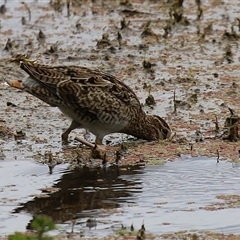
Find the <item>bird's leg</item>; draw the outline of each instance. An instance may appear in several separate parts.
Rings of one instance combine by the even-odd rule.
[[[104,147],[102,144],[102,138],[101,138],[97,136],[96,138],[95,145],[91,143],[86,140],[76,136],[75,139],[76,140],[87,146],[91,147],[92,148],[96,148],[96,150],[99,146]]]
[[[75,137],[75,141],[76,140],[87,146],[91,147],[94,150],[98,152],[105,152],[110,150],[119,151],[120,149],[120,147],[108,146],[104,146],[102,143],[103,138],[102,138],[98,136],[96,136],[95,145],[81,138],[77,137]]]
[[[103,137],[97,136],[96,137],[95,143],[96,145],[98,150],[101,151],[105,152],[111,150],[120,150],[120,149],[119,147],[109,146],[103,145],[102,140],[103,142]]]
[[[87,141],[86,140],[76,136],[75,139],[76,140],[87,146],[91,148],[94,148],[95,145]]]
[[[102,142],[103,140],[103,138],[97,135],[95,141],[95,146],[97,151],[103,152],[107,151],[107,146],[104,146]]]
[[[68,128],[67,130],[66,128],[66,132],[65,130],[62,135],[61,135],[63,143],[64,142],[68,142],[68,136],[72,130],[77,129],[75,128],[80,128],[81,126],[81,124],[73,120]]]
[[[96,136],[95,144],[96,143],[98,145],[102,145],[103,138],[98,136]]]

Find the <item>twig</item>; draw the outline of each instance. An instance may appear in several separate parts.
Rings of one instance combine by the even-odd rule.
[[[75,139],[76,140],[82,143],[83,144],[84,144],[89,147],[94,148],[95,145],[81,138],[76,136]]]
[[[231,117],[234,116],[234,112],[233,109],[232,109],[228,107],[228,109],[230,112]]]
[[[70,0],[67,0],[67,15],[69,19],[70,16]]]
[[[28,12],[29,17],[29,21],[31,21],[31,13],[30,9],[26,3],[24,2],[21,3],[26,7],[26,8]]]
[[[220,129],[217,115],[215,113],[215,122],[214,120],[215,126],[215,136],[216,138],[219,132],[219,128]]]
[[[217,163],[219,163],[220,153],[219,152],[219,148],[217,151]]]
[[[75,139],[76,140],[82,143],[91,148],[94,148],[101,151],[106,151],[110,150],[115,151],[119,151],[120,149],[120,147],[118,146],[111,146],[99,145],[93,144],[87,141],[82,138],[76,136]]]
[[[176,103],[176,99],[175,88],[174,90],[173,102],[174,104],[174,109],[173,113],[176,113],[177,108]]]

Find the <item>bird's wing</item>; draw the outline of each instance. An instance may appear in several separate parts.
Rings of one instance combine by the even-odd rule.
[[[26,61],[22,61],[19,66],[28,73],[33,78],[47,89],[57,96],[68,105],[71,110],[81,115],[89,116],[92,119],[98,119],[105,123],[111,122],[117,119],[121,115],[123,119],[127,119],[131,114],[131,108],[134,108],[137,112],[141,107],[139,101],[133,91],[126,85],[113,76],[109,74],[83,67],[71,66],[59,66],[53,67]]]
[[[113,124],[116,122],[124,122],[130,120],[133,108],[136,112],[141,109],[140,103],[135,94],[130,88],[113,76],[99,71],[76,67],[68,67],[68,74],[71,78],[60,82],[57,86],[58,95],[67,102],[78,115],[87,116],[89,121],[98,121],[107,124]]]

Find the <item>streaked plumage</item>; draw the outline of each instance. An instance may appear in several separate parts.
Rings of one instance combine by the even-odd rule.
[[[140,103],[134,92],[126,85],[113,76],[109,74],[83,67],[75,66],[50,66],[38,64],[35,62],[23,59],[20,63],[20,67],[29,74],[28,78],[24,80],[7,81],[9,85],[19,88],[33,95],[52,106],[57,107],[66,115],[72,119],[71,125],[62,135],[62,140],[66,141],[70,132],[76,128],[85,128],[97,136],[96,143],[101,144],[104,136],[108,134],[116,132],[125,133],[140,138],[148,140],[166,139],[170,136],[171,132],[167,123],[161,117],[154,115],[146,115],[142,108]]]

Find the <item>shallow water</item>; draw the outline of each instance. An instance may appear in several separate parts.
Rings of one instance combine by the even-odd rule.
[[[0,185],[0,200],[1,212],[0,217],[1,221],[0,228],[0,235],[11,233],[15,231],[24,231],[26,228],[26,224],[31,220],[32,216],[26,212],[22,212],[18,214],[13,214],[13,210],[23,202],[29,201],[34,198],[34,196],[43,192],[39,189],[50,185],[56,180],[58,180],[61,175],[63,170],[68,166],[65,164],[57,166],[53,174],[50,175],[49,172],[48,166],[41,164],[37,164],[28,160],[29,161],[19,160],[5,160],[0,162],[0,174],[1,178]]]
[[[0,161],[1,185],[0,189],[1,207],[1,219],[0,235],[8,234],[18,230],[24,231],[35,214],[49,214],[58,225],[58,232],[70,232],[72,228],[71,220],[75,218],[74,232],[83,232],[85,236],[96,236],[101,237],[112,233],[123,225],[129,228],[132,223],[137,230],[143,222],[148,232],[157,233],[165,233],[192,229],[213,231],[227,233],[240,233],[239,222],[239,209],[230,208],[214,211],[205,210],[200,208],[223,201],[216,198],[217,195],[224,195],[239,194],[240,190],[239,185],[239,167],[234,167],[231,162],[221,161],[217,164],[215,159],[199,157],[182,159],[159,166],[148,166],[144,168],[137,166],[119,169],[115,166],[105,169],[93,169],[85,168],[73,171],[65,170],[66,165],[58,165],[51,176],[48,172],[48,166],[36,164],[26,161]],[[46,198],[35,196],[41,193],[40,188],[52,186],[61,189]],[[86,222],[90,218],[96,219],[96,226],[89,228]]]

